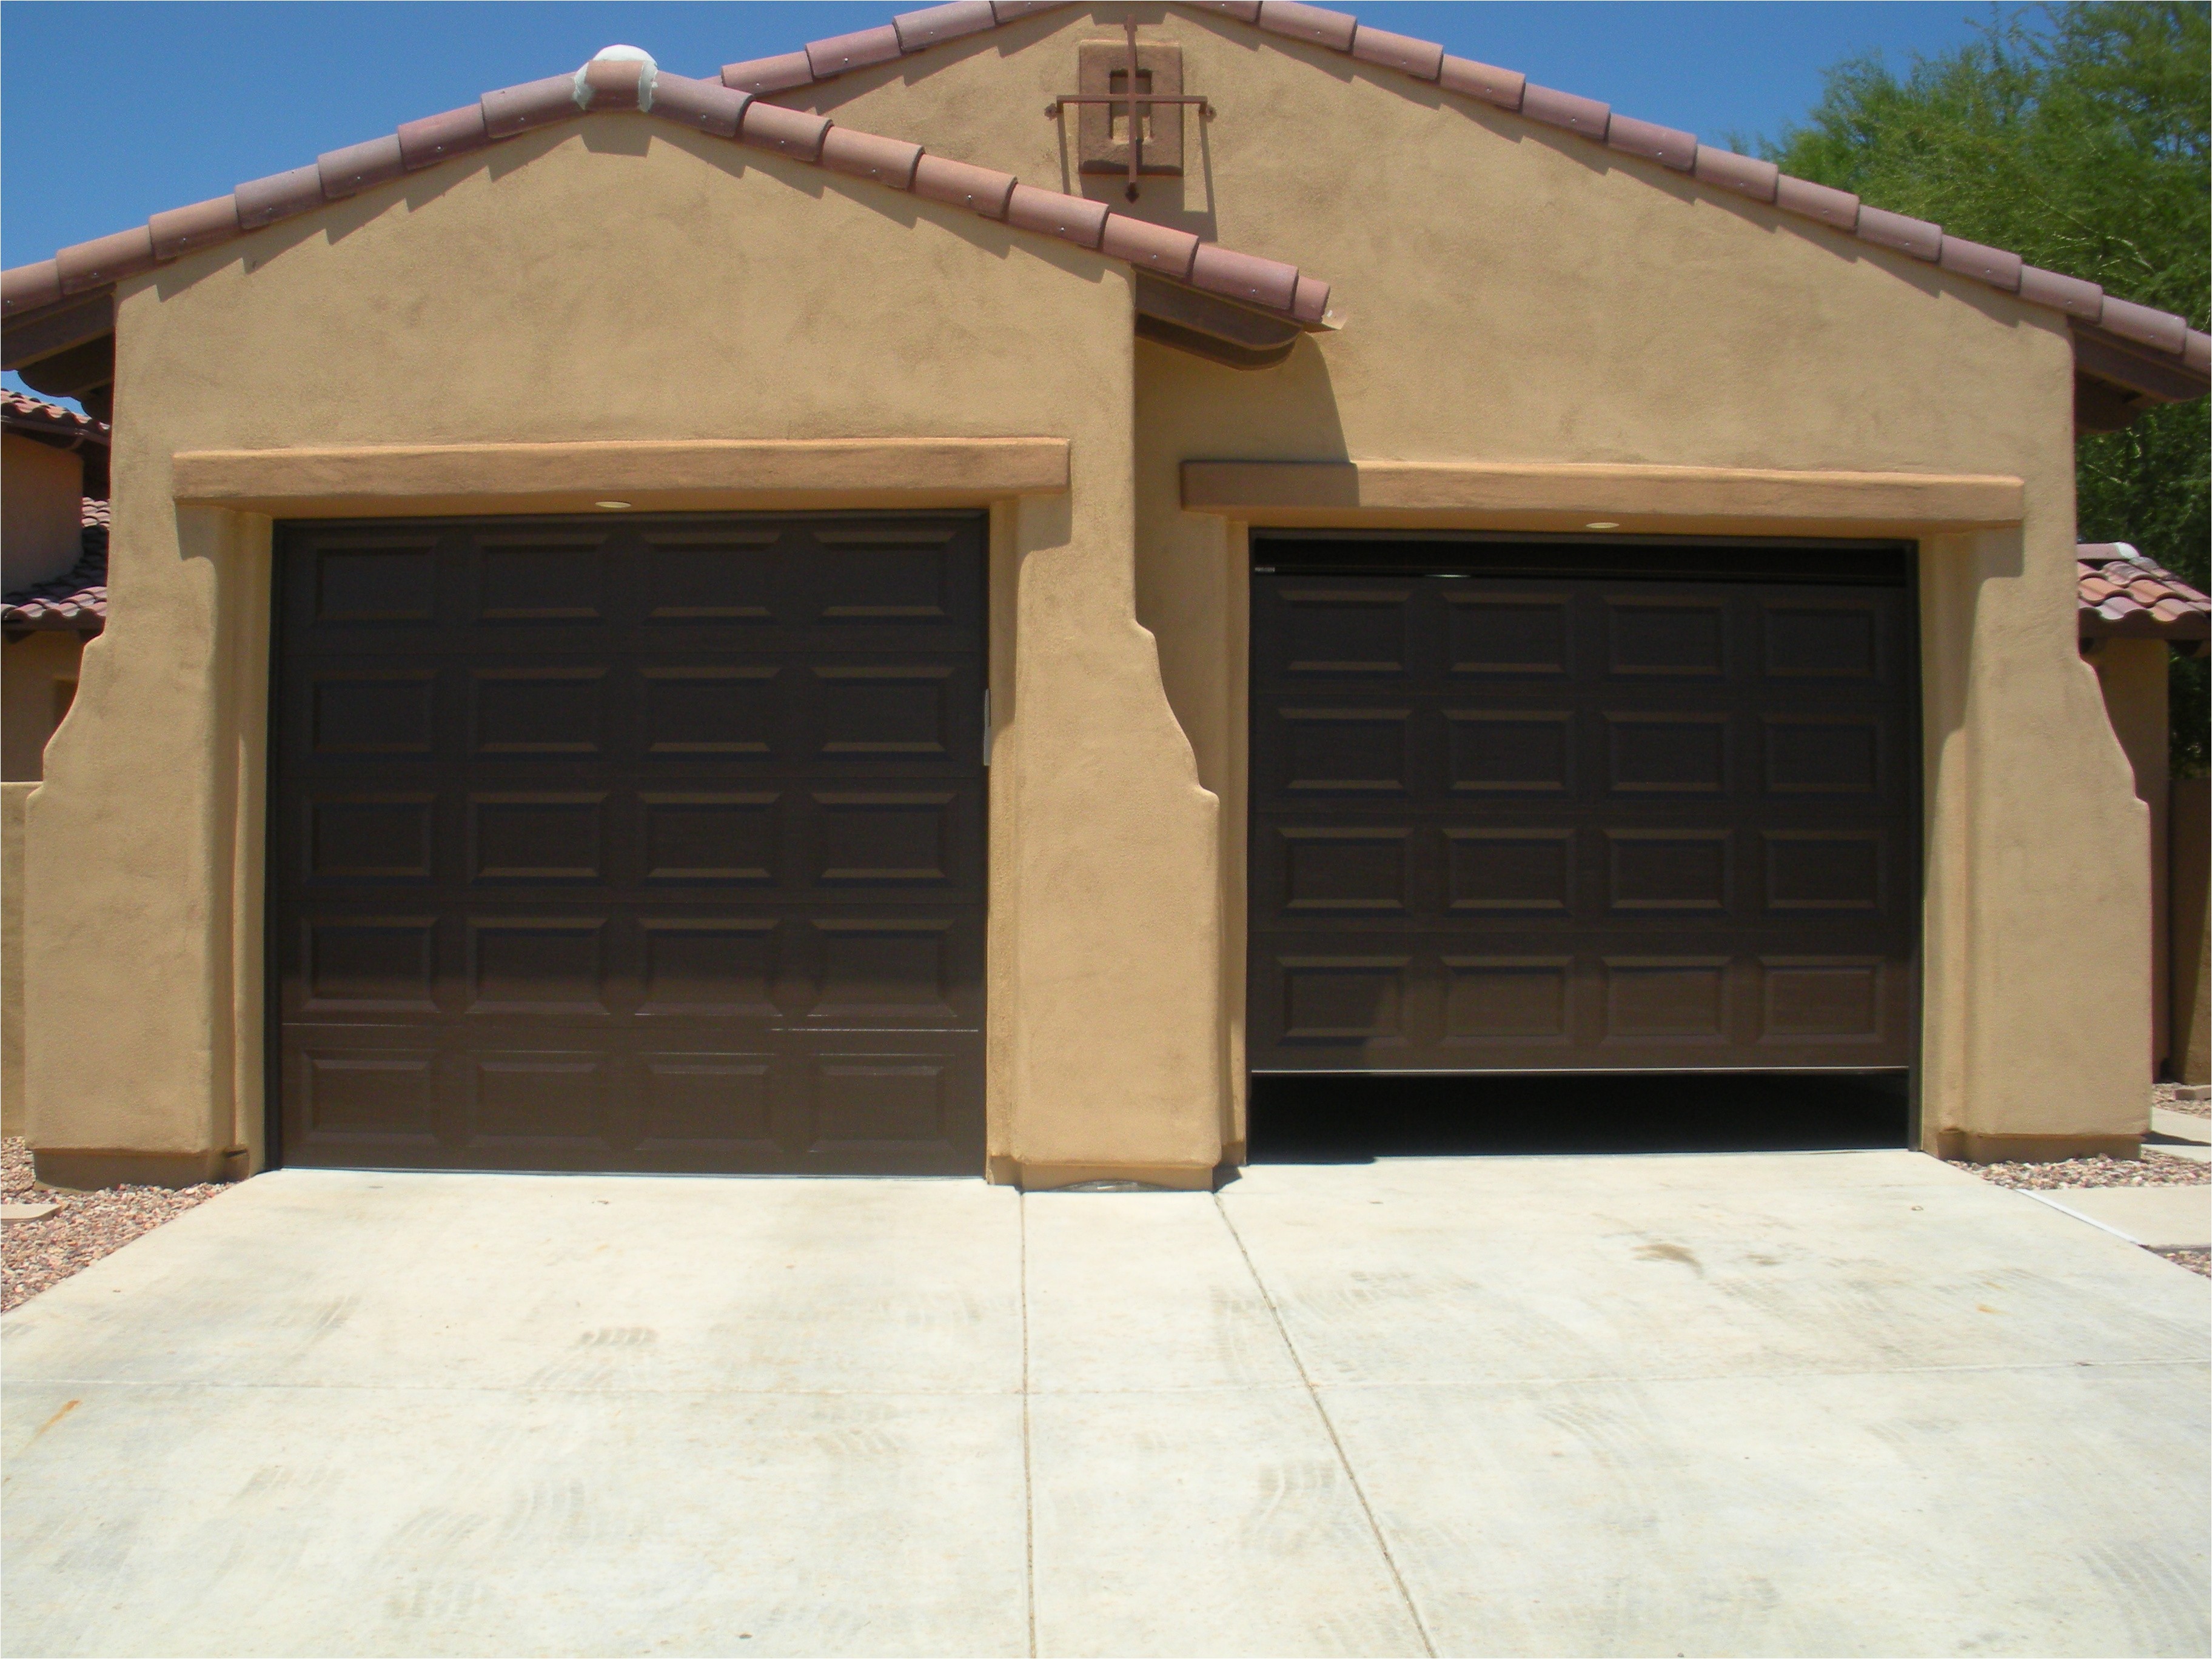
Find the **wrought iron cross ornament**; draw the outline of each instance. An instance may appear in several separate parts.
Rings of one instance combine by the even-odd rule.
[[[1127,46],[1126,93],[1060,94],[1045,111],[1048,118],[1058,120],[1066,105],[1105,105],[1126,109],[1129,137],[1126,198],[1133,202],[1139,198],[1143,125],[1140,112],[1156,106],[1197,106],[1201,117],[1210,118],[1214,112],[1208,100],[1200,95],[1157,95],[1139,90],[1141,83],[1136,22],[1133,17],[1124,21]]]

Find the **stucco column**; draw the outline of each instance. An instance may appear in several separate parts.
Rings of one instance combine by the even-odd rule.
[[[2152,930],[2151,957],[2153,1034],[2150,1051],[2154,1067],[2170,1053],[2168,1015],[2172,979],[2169,969],[2168,916],[2169,742],[2167,645],[2162,640],[2109,638],[2094,642],[2092,659],[2112,730],[2130,763],[2135,794],[2148,807]]]
[[[1923,545],[1929,791],[1923,1097],[1923,1144],[1948,1155],[1987,1159],[2131,1152],[2148,1124],[2150,1048],[2150,896],[2148,816],[2105,713],[2094,672],[2077,657],[2071,543],[2038,532],[2032,505],[2029,534],[2014,529],[1932,538]]]
[[[1012,767],[1007,841],[994,842],[994,860],[1012,860],[1012,961],[994,975],[1019,983],[1005,1154],[994,1158],[994,1176],[1036,1187],[1111,1177],[1204,1188],[1221,1155],[1219,800],[1200,786],[1192,750],[1165,698],[1154,639],[1133,617],[1133,507],[1126,457],[1087,456],[1079,447],[1073,497],[1024,501],[1016,519],[1014,718],[995,764]]]
[[[46,780],[28,802],[25,854],[25,1048],[27,1129],[41,1179],[70,1188],[132,1181],[177,1185],[245,1171],[245,1142],[240,1134],[237,866],[240,764],[259,765],[258,707],[240,708],[240,687],[258,684],[246,619],[266,612],[268,521],[228,511],[172,508],[164,489],[135,489],[121,456],[111,548],[111,616],[106,633],[88,647],[71,714],[47,747]]]

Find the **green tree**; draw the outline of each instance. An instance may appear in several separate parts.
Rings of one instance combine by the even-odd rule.
[[[2212,282],[2212,171],[2208,171],[2208,113],[2212,100],[2212,7],[2179,0],[2095,0],[1992,16],[1972,43],[1941,57],[1918,59],[1901,78],[1873,57],[1835,66],[1808,122],[1761,149],[1789,173],[1857,193],[1872,204],[1933,221],[1966,239],[2016,251],[2032,264],[2099,283],[2114,295],[2179,313],[2205,329]],[[2212,519],[2208,517],[2208,404],[2202,400],[2154,408],[2121,432],[2083,438],[2077,445],[2078,532],[2084,541],[2126,541],[2204,590]],[[2177,659],[2172,670],[2172,756],[2177,773],[2204,771],[2207,744],[2206,661]]]

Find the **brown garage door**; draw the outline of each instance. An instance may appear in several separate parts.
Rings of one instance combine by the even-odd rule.
[[[280,533],[270,876],[273,1066],[283,1158],[295,1164],[450,1168],[748,1171],[980,1171],[982,1161],[984,526],[979,516],[854,516],[495,520],[290,525]]]
[[[1255,544],[1248,1047],[1256,1072],[1905,1067],[1915,1056],[1917,872],[1915,634],[1908,549],[1385,543],[1308,538]]]

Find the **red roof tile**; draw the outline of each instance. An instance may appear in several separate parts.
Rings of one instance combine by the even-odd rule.
[[[47,440],[71,440],[106,447],[112,440],[109,424],[51,402],[18,392],[0,388],[0,421],[9,429],[25,433]]]
[[[2108,297],[2094,284],[2027,267],[2015,253],[1948,236],[1938,225],[1863,204],[1855,195],[1779,173],[1773,165],[1701,144],[1692,135],[1618,114],[1602,102],[1528,82],[1517,72],[1444,55],[1441,46],[1360,24],[1354,15],[1291,0],[1191,0],[1185,9],[1232,20],[1403,73],[1698,178],[1702,182],[1744,195],[2110,330],[2129,340],[2176,357],[2192,376],[2212,377],[2212,338],[2172,314]],[[836,63],[828,49],[842,42],[817,42],[798,53],[726,66],[724,84],[763,94],[798,90],[864,65]],[[951,32],[929,33],[924,21],[959,9],[964,34],[1050,9],[1066,0],[990,0],[993,22],[981,22],[981,0],[963,7],[943,6],[895,17],[891,30],[903,55],[927,50]]]
[[[67,630],[89,636],[103,630],[106,616],[107,550],[111,504],[86,497],[82,507],[81,555],[77,562],[62,575],[0,598],[0,630],[12,635],[34,630]]]
[[[2081,637],[2150,637],[2178,641],[2205,641],[2212,633],[2212,600],[2126,544],[2091,544],[2077,545],[2078,614]]]
[[[1863,204],[1856,196],[1781,173],[1768,163],[1698,143],[1692,135],[1619,115],[1597,100],[1528,83],[1519,73],[1445,55],[1432,43],[1360,25],[1356,16],[1293,0],[1188,0],[1185,9],[1243,23],[1416,78],[1695,177],[1707,185],[1735,192],[2052,308],[2168,358],[2187,378],[2212,383],[2212,337],[2172,314],[2107,296],[2095,284],[2027,265],[2014,253],[1946,235],[1940,226]],[[55,259],[0,273],[0,314],[15,316],[108,283],[246,228],[344,196],[393,174],[389,137],[326,155],[316,167],[240,186],[232,198],[156,216],[153,224],[61,251]],[[1059,8],[1067,0],[956,0],[897,15],[888,25],[811,43],[800,51],[724,67],[720,86],[746,100],[796,90]],[[410,171],[475,149],[529,125],[568,118],[554,78],[487,94],[477,104],[402,125],[396,138],[398,164]],[[705,83],[663,74],[639,64],[635,106],[714,131]],[[739,139],[818,162],[829,123],[802,134],[777,106],[749,103]],[[1313,327],[1326,307],[1326,287],[1300,275],[1286,288],[1279,283],[1249,288],[1246,301],[1272,305],[1296,295],[1295,319]],[[603,58],[573,76],[575,112],[634,106],[612,99],[612,65]],[[987,198],[969,204],[976,212],[1025,223],[1024,205]],[[943,201],[956,196],[910,179],[908,186]],[[1047,232],[1085,240],[1073,223]],[[1324,296],[1319,307],[1305,303],[1310,289]]]
[[[156,215],[151,223],[60,251],[52,260],[0,272],[0,315],[17,317],[398,176],[536,129],[590,113],[640,112],[953,205],[1097,249],[1109,214],[1104,204],[1018,185],[1005,175],[956,163],[922,172],[922,147],[838,125],[831,119],[759,100],[761,91],[805,85],[1051,7],[1012,0],[957,0],[879,27],[811,44],[803,52],[724,70],[720,84],[667,74],[635,48],[609,48],[576,72],[485,93],[477,103],[401,125],[396,135],[330,152],[311,165],[239,185],[229,197]],[[1308,328],[1325,327],[1328,285],[1288,264],[1216,248],[1222,259],[1192,267],[1177,249],[1138,233],[1117,236],[1108,253],[1165,275],[1181,262],[1190,282],[1276,313]],[[1349,45],[1351,19],[1316,11],[1325,32],[1340,30]]]

